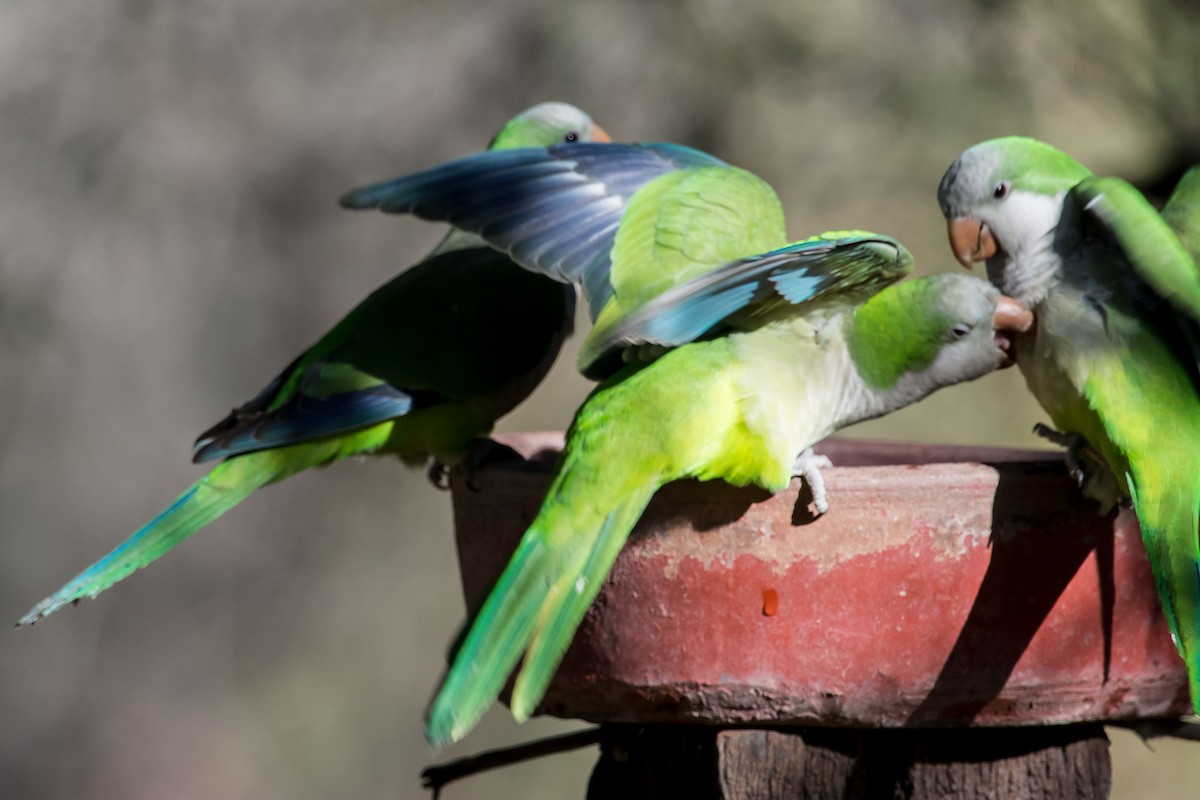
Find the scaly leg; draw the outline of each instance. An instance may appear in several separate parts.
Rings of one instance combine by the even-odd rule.
[[[794,463],[792,469],[792,477],[801,477],[808,485],[812,494],[814,507],[818,516],[825,514],[829,509],[823,477],[820,470],[824,468],[832,468],[832,463],[828,457],[815,454],[812,449],[808,448],[801,453]]]

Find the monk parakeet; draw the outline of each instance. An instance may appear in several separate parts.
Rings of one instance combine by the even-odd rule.
[[[821,301],[803,302],[759,327],[675,348],[650,364],[629,364],[601,384],[580,409],[568,433],[564,451],[541,509],[467,632],[428,712],[427,737],[435,746],[463,738],[498,695],[514,667],[523,658],[510,701],[514,718],[524,720],[533,712],[572,637],[631,530],[656,489],[671,481],[687,477],[781,490],[811,455],[811,445],[839,428],[911,404],[940,387],[978,377],[1006,363],[1009,336],[1030,323],[1029,312],[979,279],[943,274],[890,286],[862,303],[866,292],[853,287],[844,297],[832,288]],[[907,252],[882,236],[865,247],[894,254],[896,267],[908,264]],[[876,273],[877,286],[895,277],[895,271]]]
[[[264,390],[200,436],[193,447],[196,462],[226,459],[113,551],[33,608],[18,624],[30,624],[70,602],[95,595],[154,560],[260,488],[305,470],[359,454],[396,455],[409,464],[458,461],[472,441],[489,433],[495,421],[524,400],[546,374],[573,325],[575,289],[515,266],[507,257],[462,231],[454,231],[426,258],[370,295],[321,339],[286,367]],[[543,103],[520,113],[501,129],[490,144],[493,150],[610,138],[581,110],[563,103]]]
[[[826,510],[818,459],[809,446],[835,429],[911,403],[940,386],[980,376],[1004,363],[1009,333],[1030,323],[1028,311],[980,281],[941,276],[883,289],[907,273],[912,259],[894,239],[859,231],[836,232],[789,244],[777,195],[762,179],[697,151],[671,144],[575,145],[482,154],[352,192],[342,204],[446,220],[509,254],[519,265],[580,286],[596,324],[583,347],[579,363],[585,374],[607,376],[577,414],[545,503],[459,647],[429,714],[427,737],[437,745],[463,737],[497,696],[510,671],[524,654],[511,705],[518,720],[531,714],[592,598],[648,500],[661,485],[685,476],[781,490],[798,473],[810,483],[818,512]]]
[[[1188,670],[1193,704],[1200,710],[1200,570],[1197,523],[1200,512],[1200,375],[1197,325],[1200,321],[1200,269],[1178,235],[1132,186],[1120,179],[1096,176],[1067,154],[1033,138],[1011,137],[988,141],[967,150],[951,165],[941,182],[937,198],[949,223],[951,248],[965,266],[984,259],[991,282],[1033,310],[1036,322],[1031,332],[1017,338],[1018,362],[1028,385],[1061,434],[1047,433],[1069,445],[1068,456],[1087,494],[1107,507],[1120,499],[1129,498],[1136,513],[1166,619]],[[1194,248],[1194,227],[1188,227],[1189,184],[1182,186],[1167,217]]]

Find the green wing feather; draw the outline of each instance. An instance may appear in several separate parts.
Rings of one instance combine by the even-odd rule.
[[[637,308],[674,287],[705,274],[721,264],[776,249],[786,243],[786,230],[782,210],[775,192],[768,184],[745,170],[726,166],[684,169],[661,176],[642,187],[630,199],[613,243],[610,277],[615,295],[597,316],[594,330],[602,332]]]
[[[718,265],[781,247],[787,242],[784,215],[775,191],[756,175],[735,167],[718,166],[680,170],[655,179],[632,196],[613,246],[611,279],[623,313],[639,306],[671,288],[708,272]]]
[[[1132,185],[1118,178],[1092,177],[1082,181],[1072,190],[1072,194],[1081,207],[1109,231],[1122,250],[1138,276],[1160,296],[1193,321],[1200,322],[1200,271],[1192,257],[1162,217]]]
[[[829,232],[759,255],[724,264],[699,277],[673,287],[622,316],[605,319],[595,327],[581,347],[578,360],[582,372],[592,378],[611,373],[613,364],[651,361],[673,347],[734,330],[750,330],[778,317],[804,314],[814,305],[827,301],[850,302],[870,295],[911,272],[912,258],[906,249],[894,239],[864,231]]]
[[[1095,441],[1116,473],[1124,474],[1168,625],[1188,671],[1193,704],[1200,710],[1200,539],[1197,528],[1200,505],[1200,388],[1197,367],[1197,324],[1200,320],[1200,274],[1192,255],[1174,232],[1193,225],[1195,196],[1191,184],[1184,185],[1170,212],[1161,217],[1130,184],[1115,178],[1091,178],[1072,191],[1081,206],[1109,232],[1135,274],[1174,309],[1146,308],[1136,298],[1114,297],[1107,307],[1106,330],[1121,338],[1121,347],[1113,352],[1092,352],[1084,396],[1100,417],[1108,441]],[[1190,355],[1172,344],[1180,340],[1190,346]]]
[[[1185,250],[1200,263],[1200,165],[1187,171],[1177,184],[1161,213],[1162,218],[1179,239]]]
[[[645,322],[665,314],[695,314],[697,307],[679,307],[692,291],[712,292],[711,282],[723,281],[722,290],[735,290],[738,278],[754,276],[767,256],[778,256],[789,263],[778,272],[807,270],[826,275],[844,271],[847,277],[874,275],[873,251],[866,239],[885,240],[891,247],[881,260],[889,269],[897,265],[895,241],[860,231],[835,232],[788,245],[783,212],[776,193],[765,181],[744,170],[727,165],[682,169],[651,181],[631,196],[613,244],[611,278],[614,294],[581,347],[578,362],[580,372],[591,377],[604,377],[613,351],[623,351],[627,361],[645,360],[661,355],[661,345],[677,346],[681,341],[662,342],[651,336],[641,341]],[[785,280],[779,280],[780,291],[757,297],[734,313],[701,326],[705,332],[718,325],[742,329],[762,323],[778,307],[818,298],[788,294]],[[829,282],[830,293],[849,291],[849,280]],[[864,288],[877,290],[884,284],[866,278]],[[903,270],[889,280],[896,280],[911,267],[911,258],[904,259]],[[805,246],[831,242],[828,250],[816,246],[807,252]],[[655,347],[639,349],[644,342]]]

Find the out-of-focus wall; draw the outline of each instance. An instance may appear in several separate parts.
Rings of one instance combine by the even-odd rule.
[[[1180,2],[1057,4],[1052,11],[1031,0],[645,3],[641,0],[446,2],[317,1],[13,0],[0,6],[0,511],[0,617],[12,620],[158,510],[202,472],[188,462],[193,436],[253,393],[367,292],[419,256],[440,236],[436,227],[406,219],[340,211],[333,201],[342,190],[475,150],[516,110],[549,98],[578,103],[620,139],[688,142],[759,173],[779,189],[795,237],[830,228],[861,227],[895,234],[911,247],[923,272],[954,270],[934,194],[939,175],[960,150],[985,137],[1018,131],[1050,139],[1100,171],[1150,181],[1195,154],[1200,121],[1198,14]],[[7,798],[373,798],[418,796],[417,770],[435,758],[421,740],[421,714],[461,614],[447,500],[419,474],[390,461],[341,464],[262,492],[142,574],[29,630],[0,632],[0,796]],[[853,433],[902,439],[1036,445],[1028,430],[1041,416],[1014,371],[954,390]],[[501,771],[448,790],[451,797],[581,797],[592,753]],[[1152,755],[1125,737],[1117,761],[1118,797],[1171,797],[1200,780],[1195,751],[1160,745]],[[502,424],[504,430],[564,427],[588,385],[573,373],[573,348],[537,396]],[[570,727],[543,720],[518,729],[499,711],[447,757]]]

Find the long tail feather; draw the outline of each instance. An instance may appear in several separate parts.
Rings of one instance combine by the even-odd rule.
[[[248,454],[221,463],[185,491],[170,505],[105,556],[86,569],[53,594],[40,602],[18,621],[18,626],[32,624],[66,605],[84,598],[92,598],[137,570],[153,562],[196,531],[210,523],[260,488],[328,459],[328,448],[316,443]]]
[[[633,526],[659,483],[651,479],[624,497],[608,503],[597,503],[595,497],[575,495],[584,508],[572,507],[569,493],[552,487],[545,503],[473,622],[430,707],[427,717],[426,737],[435,747],[459,740],[474,726],[498,696],[523,653],[529,649],[514,695],[513,711],[519,720],[528,717],[539,700],[572,637]],[[560,469],[560,478],[572,471],[569,464]],[[610,509],[606,515],[599,508]]]
[[[505,571],[492,591],[463,642],[428,712],[426,736],[432,745],[439,746],[460,739],[475,725],[499,694],[533,631],[538,610],[545,595],[544,581],[554,555],[537,534],[537,528],[532,528],[526,534]]]
[[[577,576],[562,575],[556,583],[538,618],[538,624],[515,683],[510,705],[514,718],[519,722],[525,721],[534,711],[583,618],[612,567],[631,530],[648,502],[650,492],[623,503],[607,515],[601,530]]]

